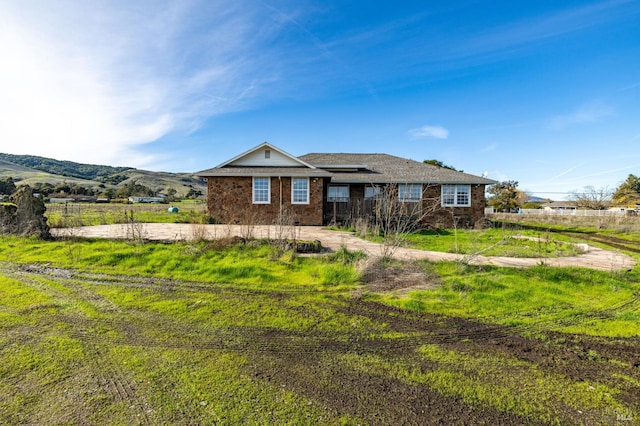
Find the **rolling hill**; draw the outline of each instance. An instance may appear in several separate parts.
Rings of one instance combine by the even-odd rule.
[[[132,168],[85,164],[58,160],[38,156],[6,154],[0,153],[0,179],[12,178],[17,185],[26,184],[33,186],[38,183],[48,183],[54,186],[61,184],[74,184],[96,190],[103,190],[107,188],[119,188],[127,184],[135,183],[146,186],[157,192],[166,192],[171,188],[176,190],[176,195],[183,196],[192,189],[206,193],[206,183],[193,174],[185,173],[156,172]]]

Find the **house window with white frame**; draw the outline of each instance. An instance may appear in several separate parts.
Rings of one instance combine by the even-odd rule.
[[[472,204],[470,202],[471,196],[471,185],[442,185],[442,206],[455,207],[468,207]]]
[[[270,177],[253,177],[253,187],[252,196],[253,204],[270,204]]]
[[[349,187],[345,185],[329,185],[327,191],[327,202],[349,202]]]
[[[413,202],[420,201],[422,197],[422,184],[398,184],[398,197],[400,201],[409,202]]]
[[[309,204],[309,178],[292,178],[292,204]]]

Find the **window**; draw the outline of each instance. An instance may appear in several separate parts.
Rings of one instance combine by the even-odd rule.
[[[349,202],[349,186],[340,186],[330,185],[328,187],[327,202]]]
[[[372,199],[379,198],[382,194],[382,188],[378,186],[366,186],[365,189],[364,195],[365,199]]]
[[[270,177],[253,177],[253,204],[270,204]]]
[[[269,151],[268,149],[264,151],[265,160],[266,159],[270,159],[270,149]]]
[[[292,204],[309,204],[309,178],[292,178]]]
[[[470,185],[442,185],[442,206],[457,206],[470,207],[470,197],[471,189]]]
[[[422,197],[422,184],[398,184],[398,196],[401,201],[405,201],[409,202],[420,201]]]

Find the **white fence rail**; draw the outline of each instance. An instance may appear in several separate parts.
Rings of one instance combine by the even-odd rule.
[[[606,210],[590,210],[578,209],[574,210],[570,209],[521,209],[517,213],[512,214],[532,215],[539,216],[571,216],[594,217],[619,217],[640,214],[640,213],[632,209]],[[489,207],[490,208],[485,208],[485,214],[490,214],[497,213],[494,209]]]

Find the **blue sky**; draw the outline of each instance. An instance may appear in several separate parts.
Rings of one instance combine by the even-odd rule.
[[[384,152],[417,160],[436,159],[470,173],[501,180],[518,180],[520,188],[538,196],[560,199],[587,186],[616,188],[631,173],[640,175],[640,1],[413,1],[201,0],[152,1],[0,0],[0,42],[4,58],[0,73],[0,152],[39,155],[65,160],[159,170],[196,172],[216,165],[266,140],[296,156],[310,152]]]

